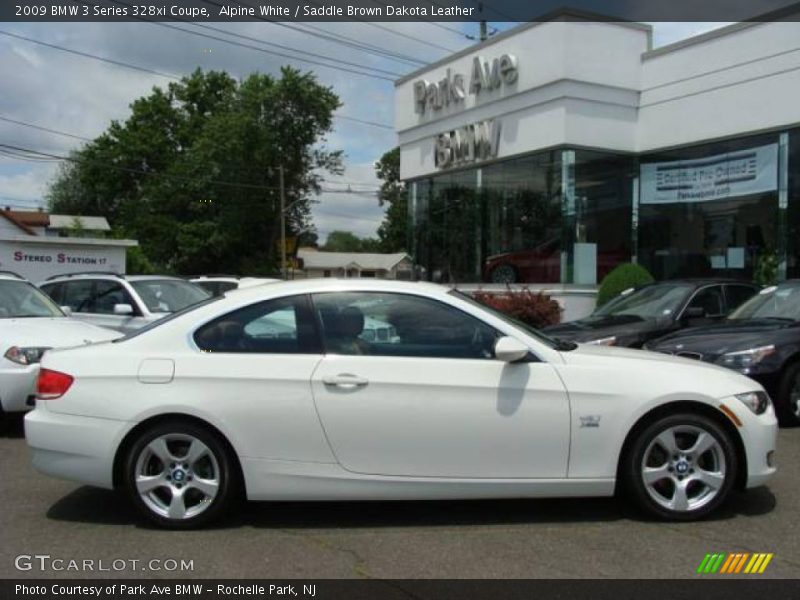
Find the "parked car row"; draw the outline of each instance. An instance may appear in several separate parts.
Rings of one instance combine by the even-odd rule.
[[[737,281],[699,279],[666,281],[628,290],[584,319],[547,328],[545,332],[558,338],[599,345],[612,345],[639,348],[707,362],[737,371],[754,379],[763,385],[775,402],[775,408],[782,425],[800,426],[800,281],[790,281],[763,289]]]

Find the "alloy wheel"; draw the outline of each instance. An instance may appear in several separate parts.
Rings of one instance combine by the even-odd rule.
[[[789,392],[789,407],[793,415],[798,419],[800,419],[800,372],[798,372],[795,377]]]
[[[221,473],[217,457],[205,443],[193,435],[181,433],[171,433],[156,436],[142,448],[136,460],[134,476],[136,490],[146,507],[159,516],[173,520],[184,520],[199,516],[211,506],[220,489]]]
[[[724,450],[716,437],[702,427],[691,425],[675,425],[665,429],[652,439],[644,453],[641,466],[641,476],[646,490],[652,500],[665,509],[681,513],[693,512],[712,502],[725,484],[727,472]]]

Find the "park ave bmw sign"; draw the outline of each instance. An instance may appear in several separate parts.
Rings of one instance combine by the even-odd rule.
[[[436,111],[446,106],[462,103],[466,97],[467,93],[464,75],[447,68],[445,77],[437,82],[430,82],[424,79],[417,80],[413,86],[415,109],[418,114],[423,114],[427,111]],[[473,59],[468,90],[470,94],[477,96],[484,92],[492,91],[516,82],[518,75],[518,62],[516,56],[509,54],[504,55],[491,61],[486,61],[478,55]]]
[[[518,77],[518,62],[516,56],[509,54],[505,54],[488,62],[479,56],[473,58],[468,87],[464,75],[447,68],[444,78],[437,82],[421,79],[415,82],[413,88],[415,112],[421,115],[438,111],[447,106],[463,104],[467,94],[476,96],[514,84]],[[435,138],[435,164],[437,168],[446,168],[494,158],[497,154],[500,137],[500,121],[496,119],[488,119],[439,134]]]

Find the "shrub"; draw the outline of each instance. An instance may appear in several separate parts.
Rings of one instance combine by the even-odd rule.
[[[547,295],[524,288],[519,291],[508,290],[500,293],[479,290],[473,295],[477,301],[506,314],[536,328],[540,328],[559,323],[562,309],[558,303]]]
[[[623,291],[629,288],[641,286],[653,282],[654,279],[647,269],[637,264],[625,263],[618,266],[605,276],[600,285],[598,293],[596,306],[600,307],[618,295]]]

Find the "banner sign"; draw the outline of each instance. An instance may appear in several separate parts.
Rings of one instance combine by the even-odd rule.
[[[755,148],[697,159],[642,164],[640,182],[640,204],[660,204],[684,202],[702,202],[736,197],[773,191],[777,190],[778,144],[771,144]]]

